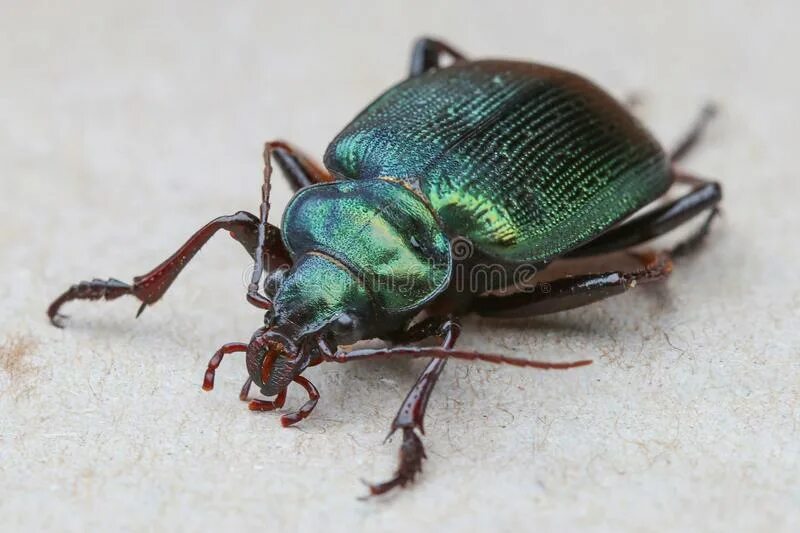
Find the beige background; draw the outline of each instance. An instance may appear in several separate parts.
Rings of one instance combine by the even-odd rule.
[[[800,401],[798,223],[798,4],[794,2],[498,2],[446,3],[322,2],[37,2],[0,0],[0,462],[0,530],[120,530],[380,530],[797,531],[800,526]],[[472,56],[509,56],[560,64],[586,74],[620,97],[635,90],[645,98],[639,113],[665,143],[675,141],[707,98],[718,100],[724,111],[688,167],[725,184],[725,213],[703,253],[679,264],[668,286],[643,288],[590,308],[513,324],[467,319],[462,347],[560,360],[593,357],[592,367],[559,374],[451,362],[430,404],[426,441],[430,459],[415,487],[380,501],[360,502],[360,477],[379,481],[393,470],[398,439],[381,444],[391,418],[423,362],[368,363],[311,369],[308,373],[323,397],[313,417],[295,429],[281,429],[276,413],[250,414],[236,396],[246,371],[234,355],[219,371],[217,391],[206,395],[199,387],[206,361],[220,343],[248,338],[261,316],[243,300],[247,256],[225,235],[211,242],[163,301],[134,321],[135,301],[73,304],[69,328],[60,332],[45,323],[44,308],[69,283],[94,276],[129,279],[163,260],[196,228],[216,215],[257,208],[262,141],[277,137],[289,138],[319,157],[334,134],[367,102],[405,74],[412,39],[424,33],[443,36]],[[289,192],[281,182],[275,190],[275,223]],[[288,406],[303,402],[301,391],[291,388]]]

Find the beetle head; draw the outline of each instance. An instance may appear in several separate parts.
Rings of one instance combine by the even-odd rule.
[[[259,328],[253,335],[248,346],[246,357],[246,364],[248,372],[253,382],[260,390],[263,395],[268,396],[276,395],[288,386],[295,376],[299,375],[306,368],[308,359],[302,351],[286,336],[275,330],[266,328]]]
[[[254,333],[248,346],[246,363],[251,379],[266,397],[277,394],[287,387],[295,377],[303,372],[315,356],[316,339],[323,337],[337,344],[354,342],[365,336],[361,326],[368,321],[361,319],[369,313],[371,302],[364,288],[348,269],[332,258],[316,253],[299,256],[291,269],[278,269],[268,276],[265,285],[265,294],[274,304],[266,313],[263,327]]]

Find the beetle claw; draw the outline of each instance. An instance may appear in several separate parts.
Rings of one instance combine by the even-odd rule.
[[[56,314],[50,317],[50,321],[52,325],[62,330],[65,326],[64,322],[68,319],[67,315],[60,314]]]
[[[358,501],[366,501],[370,499],[374,496],[373,489],[374,486],[363,478],[358,479],[362,484],[368,488],[370,492],[368,494],[357,497]]]
[[[412,428],[403,428],[403,440],[399,452],[399,465],[393,477],[385,482],[374,484],[366,483],[370,491],[370,495],[359,499],[364,499],[386,493],[397,487],[404,487],[409,483],[413,482],[417,474],[422,471],[422,461],[427,458],[421,440]]]

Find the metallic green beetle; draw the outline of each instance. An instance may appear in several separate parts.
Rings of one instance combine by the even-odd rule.
[[[251,410],[270,410],[282,407],[292,381],[306,388],[310,399],[298,411],[282,416],[284,426],[303,420],[315,406],[320,394],[302,374],[307,367],[321,363],[392,357],[428,357],[432,359],[401,406],[390,428],[404,433],[398,470],[389,481],[369,487],[377,495],[414,479],[425,455],[419,436],[428,399],[448,357],[543,368],[569,368],[590,362],[550,363],[453,349],[460,330],[458,317],[470,312],[491,316],[528,316],[575,308],[623,292],[639,283],[664,279],[672,269],[671,258],[693,249],[705,236],[721,198],[720,185],[677,171],[673,164],[693,147],[714,111],[709,105],[679,147],[668,155],[628,110],[597,86],[575,74],[549,66],[501,60],[470,61],[442,42],[422,38],[413,48],[410,77],[385,92],[354,119],[328,146],[323,170],[285,142],[267,142],[260,216],[242,212],[212,220],[166,261],[130,285],[114,279],[77,283],[53,302],[47,313],[58,326],[60,305],[74,299],[111,299],[130,294],[142,301],[140,311],[159,299],[192,257],[218,229],[227,229],[256,262],[246,299],[266,311],[264,322],[248,343],[229,343],[219,349],[209,363],[203,388],[212,389],[215,371],[226,353],[245,352],[249,376],[239,397],[247,401],[251,384],[275,400],[250,399]],[[635,246],[672,229],[703,212],[709,213],[699,230],[672,250],[639,256],[642,265],[634,270],[594,273],[552,280],[546,286],[532,283],[534,275],[556,259],[603,254]],[[273,158],[297,191],[286,209],[280,230],[267,222]],[[692,186],[681,198],[628,219],[633,213],[660,198],[676,180]],[[395,347],[345,351],[340,347],[373,337],[391,341]],[[434,335],[442,338],[441,347],[405,346]],[[446,55],[453,59],[450,67],[439,64]]]

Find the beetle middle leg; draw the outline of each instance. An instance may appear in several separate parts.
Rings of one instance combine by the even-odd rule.
[[[287,427],[296,423],[308,417],[316,406],[320,398],[320,394],[314,385],[307,379],[299,375],[294,377],[293,381],[303,387],[306,391],[309,397],[306,403],[294,412],[286,414],[281,417],[281,423],[283,427]],[[283,407],[287,393],[287,389],[283,389],[273,401],[257,399],[250,400],[248,406],[251,411],[271,411]],[[249,389],[249,383],[247,385]]]
[[[421,464],[426,455],[421,440],[414,430],[418,428],[424,435],[423,419],[428,400],[435,384],[448,358],[487,362],[547,370],[554,369],[567,369],[588,365],[592,361],[585,360],[563,363],[539,361],[509,356],[462,351],[452,349],[460,333],[459,323],[453,318],[446,319],[433,317],[410,328],[406,333],[395,336],[392,340],[420,340],[433,330],[445,338],[439,347],[404,346],[389,348],[356,350],[348,352],[340,351],[332,353],[324,341],[320,341],[319,346],[323,361],[341,363],[358,360],[375,360],[402,357],[410,358],[433,357],[417,380],[405,399],[391,426],[389,436],[398,429],[403,429],[403,440],[399,453],[399,464],[394,476],[389,481],[369,486],[371,495],[382,494],[398,486],[402,487],[412,481],[421,470]],[[438,321],[439,328],[433,328]]]
[[[431,360],[421,374],[403,402],[391,425],[387,439],[398,429],[403,429],[403,439],[399,452],[399,465],[393,477],[385,482],[368,485],[371,495],[382,494],[397,486],[403,486],[412,481],[421,470],[422,462],[426,457],[423,445],[414,429],[418,429],[424,435],[423,419],[429,398],[437,381],[447,362],[447,358],[437,358]],[[454,319],[443,319],[439,317],[432,317],[408,329],[405,338],[407,342],[419,340],[437,333],[444,337],[441,348],[445,350],[453,349],[460,333],[460,324]]]
[[[649,253],[638,256],[643,265],[641,269],[626,271],[616,271],[597,274],[576,275],[554,280],[535,286],[533,291],[498,295],[486,295],[477,297],[474,301],[472,310],[479,315],[512,318],[548,314],[584,306],[606,298],[620,294],[640,284],[665,280],[672,272],[672,262],[668,253]]]
[[[229,231],[232,237],[240,243],[251,256],[255,256],[257,247],[259,219],[252,214],[243,210],[233,215],[218,217],[204,226],[188,239],[186,243],[165,261],[145,275],[134,277],[132,285],[115,279],[86,281],[73,285],[53,302],[48,309],[48,315],[53,325],[60,326],[63,316],[59,314],[59,310],[64,303],[74,300],[113,300],[125,295],[132,295],[139,299],[142,303],[137,314],[138,317],[147,306],[153,304],[161,298],[187,264],[218,230],[223,229]],[[290,263],[289,256],[283,245],[278,228],[267,224],[264,235],[267,243],[265,247],[272,267]]]

